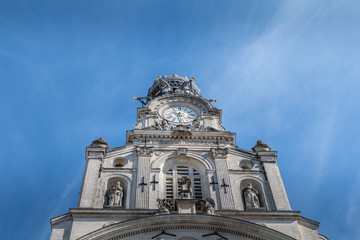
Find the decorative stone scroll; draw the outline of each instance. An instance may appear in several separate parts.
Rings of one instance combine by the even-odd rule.
[[[219,148],[211,148],[211,151],[213,158],[226,158],[229,152],[230,151],[226,148],[221,148],[217,147]]]
[[[110,188],[108,194],[108,203],[107,207],[117,207],[122,208],[123,206],[123,198],[124,194],[123,189],[119,181],[118,181],[111,187]]]
[[[138,156],[146,156],[150,157],[153,154],[154,150],[152,147],[148,147],[144,146],[145,147],[137,147],[136,149]]]

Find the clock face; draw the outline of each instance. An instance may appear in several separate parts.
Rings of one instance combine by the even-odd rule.
[[[187,107],[172,107],[168,108],[164,111],[163,116],[166,120],[173,122],[180,123],[186,123],[191,122],[197,118],[195,111]]]

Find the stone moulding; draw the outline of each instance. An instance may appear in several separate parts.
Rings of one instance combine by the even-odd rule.
[[[170,215],[161,215],[141,218],[134,220],[130,220],[110,225],[110,226],[100,229],[81,237],[77,240],[92,240],[99,239],[114,240],[133,237],[134,239],[138,235],[142,235],[150,233],[165,231],[178,230],[202,231],[206,233],[217,231],[217,232],[247,239],[258,240],[294,240],[294,238],[274,230],[261,225],[242,220],[227,217],[210,215],[176,214]]]
[[[136,142],[141,143],[157,144],[159,143],[172,144],[181,143],[181,141],[185,141],[191,143],[220,144],[231,144],[231,145],[235,144],[235,134],[228,132],[213,132],[205,134],[201,132],[188,132],[179,134],[178,131],[170,131],[142,130],[133,130],[127,132],[127,142],[134,143]]]

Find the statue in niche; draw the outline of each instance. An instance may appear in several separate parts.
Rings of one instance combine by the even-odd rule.
[[[161,215],[165,215],[170,214],[170,211],[173,210],[174,206],[173,201],[168,199],[163,199],[159,201],[159,206],[158,204],[159,210],[159,214]]]
[[[250,208],[259,208],[260,206],[260,202],[258,196],[258,191],[254,189],[250,183],[249,183],[247,188],[245,192],[244,193],[244,197],[247,209]]]
[[[179,195],[180,199],[192,199],[191,179],[185,176],[182,176],[184,177],[178,179],[178,183],[180,187]]]
[[[122,204],[123,198],[123,189],[121,186],[119,181],[118,181],[109,189],[108,202],[108,206],[113,207],[123,207],[123,202]]]
[[[198,201],[198,205],[199,205],[201,209],[204,214],[213,215],[215,215],[215,202],[214,200],[210,198],[206,198],[206,200],[200,200]]]

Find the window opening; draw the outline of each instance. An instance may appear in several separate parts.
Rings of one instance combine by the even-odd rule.
[[[202,194],[201,179],[200,174],[196,169],[191,166],[175,166],[167,171],[166,176],[166,198],[169,199],[173,199],[178,198],[178,194],[180,190],[180,187],[177,180],[185,176],[191,179],[191,185],[193,192],[193,197],[196,199],[202,199]],[[174,192],[175,188],[178,191]]]

